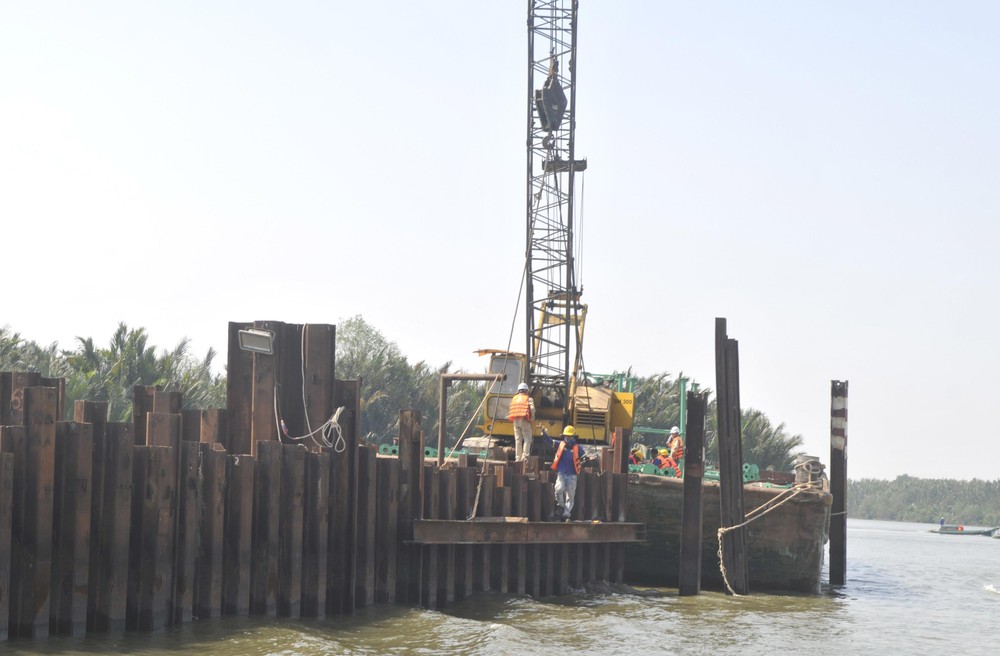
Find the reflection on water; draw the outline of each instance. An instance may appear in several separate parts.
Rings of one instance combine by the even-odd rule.
[[[925,525],[849,521],[848,585],[812,597],[759,594],[737,598],[707,591],[696,597],[678,597],[674,589],[597,588],[567,596],[542,600],[484,593],[441,612],[382,605],[358,611],[355,615],[321,620],[291,620],[232,618],[203,621],[155,634],[6,643],[0,646],[1,653],[59,655],[122,653],[179,656],[213,654],[223,656],[359,654],[551,654],[553,647],[580,655],[667,653],[726,655],[796,650],[811,654],[878,653],[934,654],[953,653],[956,637],[961,639],[963,654],[992,653],[992,642],[979,640],[1000,609],[1000,540],[933,535]]]

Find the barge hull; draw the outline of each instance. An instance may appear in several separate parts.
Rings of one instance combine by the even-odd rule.
[[[751,591],[779,591],[813,593],[818,590],[824,557],[824,546],[828,539],[832,497],[828,492],[808,490],[747,525],[749,583]],[[678,585],[683,479],[631,473],[628,488],[627,521],[644,523],[646,527],[646,542],[625,545],[625,581],[637,584],[674,587]],[[719,567],[717,533],[720,523],[720,489],[717,482],[705,482],[703,486],[702,588],[725,589]],[[747,513],[779,495],[784,489],[749,484],[744,487],[745,508]]]

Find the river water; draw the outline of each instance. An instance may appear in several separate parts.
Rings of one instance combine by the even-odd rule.
[[[575,654],[764,654],[788,650],[811,654],[996,654],[1000,629],[1000,540],[977,536],[941,536],[928,532],[934,525],[858,520],[848,520],[847,585],[812,597],[759,594],[737,598],[709,591],[696,597],[678,597],[675,589],[635,590],[628,588],[589,591],[544,601],[512,596],[481,595],[441,612],[380,605],[344,618],[302,621],[230,618],[200,622],[157,634],[0,643],[0,653],[24,655],[129,653],[149,655],[302,656],[333,654],[552,654],[554,649]]]

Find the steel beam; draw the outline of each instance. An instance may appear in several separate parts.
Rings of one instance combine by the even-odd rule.
[[[640,523],[560,522],[532,522],[520,517],[474,519],[470,521],[456,520],[414,520],[413,544],[566,544],[639,542],[644,540],[645,525]]]

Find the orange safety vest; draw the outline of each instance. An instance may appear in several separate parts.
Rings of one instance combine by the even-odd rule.
[[[680,470],[675,461],[668,456],[658,456],[651,462],[662,471],[664,471],[669,468],[673,470],[676,477],[680,478]]]
[[[530,398],[527,394],[521,393],[517,393],[511,400],[509,410],[508,419],[512,421],[519,419],[531,420],[531,410],[529,402]]]
[[[582,464],[579,455],[580,444],[574,444],[572,448],[573,462],[576,473],[579,474],[581,470]],[[567,444],[563,441],[558,446],[551,468],[552,471],[557,471],[559,462]]]
[[[672,459],[676,461],[684,457],[684,447],[682,438],[678,435],[670,440],[668,447],[671,452],[670,454]]]

